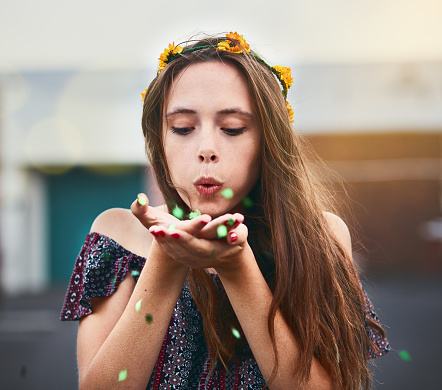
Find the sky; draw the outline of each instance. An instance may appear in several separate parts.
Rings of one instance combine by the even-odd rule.
[[[12,69],[23,71],[36,70],[75,69],[87,67],[135,69],[156,66],[158,56],[169,43],[182,41],[201,31],[211,33],[238,31],[263,56],[272,63],[308,64],[428,62],[442,62],[442,0],[336,0],[272,1],[252,0],[229,2],[216,2],[212,0],[170,0],[166,1],[134,0],[79,0],[73,1],[51,0],[0,0],[0,72]]]

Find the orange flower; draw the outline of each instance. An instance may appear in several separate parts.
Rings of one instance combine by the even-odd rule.
[[[235,53],[242,53],[243,48],[246,52],[250,52],[250,47],[243,37],[243,35],[239,35],[236,31],[235,33],[231,32],[225,36],[229,39],[226,41],[219,42],[217,48],[219,50],[227,51]]]
[[[294,123],[294,112],[289,102],[287,100],[286,102],[286,106],[289,117],[291,123]]]
[[[146,88],[144,92],[141,93],[142,99],[143,103],[144,102],[146,93],[147,93],[148,88]]]
[[[226,37],[231,40],[235,40],[239,42],[240,42],[241,46],[246,50],[244,51],[250,52],[250,47],[243,37],[243,35],[239,35],[236,31],[235,33],[230,32],[230,34],[227,34]]]

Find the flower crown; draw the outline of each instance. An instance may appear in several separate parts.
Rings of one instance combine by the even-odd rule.
[[[293,118],[294,113],[290,104],[287,100],[287,95],[288,89],[293,85],[293,79],[291,75],[291,68],[278,65],[272,67],[269,65],[262,59],[258,56],[250,52],[250,47],[243,37],[236,32],[231,32],[226,35],[227,40],[220,42],[216,45],[208,45],[186,48],[179,46],[175,46],[174,42],[168,46],[160,56],[158,74],[162,72],[169,63],[183,54],[211,47],[221,51],[226,51],[239,54],[246,52],[268,68],[277,78],[281,84],[282,88],[282,93],[285,100],[287,109],[291,123],[295,122]],[[143,102],[147,91],[147,88],[144,93],[141,93]]]

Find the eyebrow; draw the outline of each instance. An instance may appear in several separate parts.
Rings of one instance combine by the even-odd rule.
[[[195,115],[196,113],[196,111],[195,110],[187,109],[182,107],[179,107],[175,108],[166,114],[166,118],[179,114],[186,114]]]
[[[232,115],[233,114],[242,116],[247,118],[248,119],[253,119],[253,115],[249,112],[241,109],[239,108],[231,108],[227,109],[224,109],[217,112],[216,114],[220,116],[228,115]],[[176,107],[171,111],[166,114],[166,119],[167,119],[172,116],[179,114],[196,115],[197,111],[190,109],[189,109],[182,107]]]

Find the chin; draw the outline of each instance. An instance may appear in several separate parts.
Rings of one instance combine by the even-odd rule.
[[[207,202],[208,201],[202,202],[192,202],[193,207],[191,208],[194,210],[198,209],[201,213],[202,214],[207,214],[211,216],[213,218],[223,215],[230,212],[231,207],[229,207],[230,205],[223,204],[224,202],[217,200],[219,201]]]
[[[223,199],[215,202],[195,202],[195,209],[197,209],[203,214],[207,214],[214,218],[221,216],[228,213],[233,214],[237,212],[242,213],[244,212],[241,201],[237,203],[237,202],[230,200]]]

